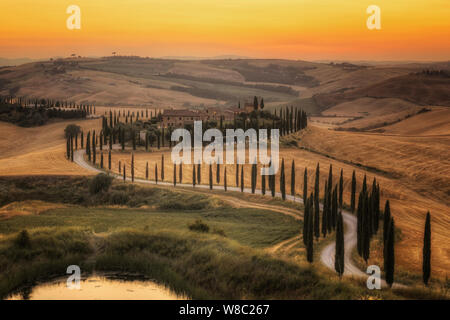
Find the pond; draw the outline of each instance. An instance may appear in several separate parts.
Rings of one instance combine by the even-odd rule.
[[[6,299],[10,300],[177,300],[188,299],[183,295],[179,295],[162,285],[150,280],[129,279],[131,277],[104,275],[92,275],[80,281],[80,289],[68,289],[66,282],[67,278],[60,278],[25,289],[18,293],[13,294]]]

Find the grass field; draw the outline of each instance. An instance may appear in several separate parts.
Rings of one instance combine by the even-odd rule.
[[[64,207],[52,208],[25,216],[21,215],[0,218],[0,296],[4,297],[10,292],[49,278],[64,274],[67,265],[74,264],[80,265],[83,272],[100,271],[138,273],[164,283],[176,292],[186,294],[192,298],[275,299],[401,299],[412,295],[411,291],[397,290],[370,291],[358,280],[341,280],[330,271],[324,271],[319,261],[311,265],[305,262],[299,231],[302,225],[301,221],[283,213],[249,207],[233,207],[211,195],[191,195],[187,197],[184,191],[171,191],[166,188],[156,187],[125,186],[119,182],[115,182],[112,187],[138,202],[135,208],[130,207],[131,203],[119,207],[108,204],[106,195],[89,195],[84,177],[32,177],[20,179],[3,178],[1,186],[15,186],[13,193],[33,194],[46,200],[66,193],[64,187],[70,181],[75,194],[63,197]],[[190,226],[199,219],[210,228],[208,232],[191,231]],[[443,298],[442,292],[420,290],[419,298]],[[85,203],[98,204],[81,207],[73,203],[81,194],[85,194]],[[172,209],[163,205],[168,199],[172,205],[183,202],[183,208]],[[27,230],[30,240],[24,241],[18,234],[23,230]],[[202,209],[194,208],[199,201],[205,204]],[[48,179],[53,179],[53,186],[49,185]]]

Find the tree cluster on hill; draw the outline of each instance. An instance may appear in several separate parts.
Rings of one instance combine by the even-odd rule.
[[[50,119],[85,119],[89,111],[86,107],[72,108],[64,108],[60,102],[54,103],[43,99],[40,101],[35,99],[32,104],[30,101],[12,97],[0,97],[0,121],[9,122],[24,127],[30,127],[43,125]]]

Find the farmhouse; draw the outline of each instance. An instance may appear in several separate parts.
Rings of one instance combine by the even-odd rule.
[[[191,124],[195,121],[201,120],[201,115],[198,113],[190,110],[184,109],[168,109],[163,112],[162,116],[161,127],[165,128],[172,127],[182,127],[186,124]]]

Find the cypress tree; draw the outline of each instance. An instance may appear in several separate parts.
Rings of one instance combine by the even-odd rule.
[[[100,168],[103,169],[103,161],[104,157],[103,156],[103,152],[101,152],[101,155]]]
[[[262,195],[265,195],[266,193],[266,176],[262,174],[261,175],[261,189]]]
[[[70,158],[73,163],[74,160],[74,143],[73,136],[71,136],[70,139]]]
[[[155,184],[158,184],[158,172],[157,163],[155,163]]]
[[[429,278],[430,280],[431,268],[431,221],[430,212],[428,212],[426,218],[424,233],[423,254],[423,281],[426,286],[428,286]]]
[[[285,179],[284,160],[284,158],[283,157],[281,166],[280,181],[280,189],[282,197],[283,200],[287,199],[286,198]]]
[[[236,172],[235,174],[236,186],[239,186],[239,164],[236,164]]]
[[[271,187],[270,186],[271,190],[271,193],[272,197],[275,197],[276,183],[275,175],[274,173],[270,175],[269,174],[269,179]]]
[[[101,130],[99,139],[100,141],[99,150],[102,151],[103,149],[103,130],[102,132]]]
[[[241,169],[241,192],[245,191],[244,190],[244,167],[242,164]]]
[[[220,165],[221,164],[217,163],[216,168],[216,180],[217,184],[220,184]]]
[[[292,160],[291,169],[291,194],[294,198],[295,200],[295,164],[294,160]]]
[[[362,192],[364,193],[367,193],[367,179],[365,174],[364,176],[362,188]]]
[[[328,224],[327,215],[327,200],[328,202],[327,191],[328,193],[327,181],[325,182],[324,191],[324,202],[322,216],[322,234],[324,238],[326,237],[328,229],[327,222]]]
[[[81,131],[81,148],[84,148],[84,133],[85,132]]]
[[[344,272],[344,250],[345,252],[344,241],[343,220],[342,212],[339,212],[337,219],[336,237],[335,250],[335,269],[338,275],[341,277]]]
[[[251,188],[252,194],[254,194],[256,189],[256,164],[252,164],[251,177]]]
[[[224,191],[227,191],[227,177],[226,166],[224,166]]]
[[[123,168],[123,179],[125,183],[126,180],[126,167],[124,163]]]
[[[389,224],[388,236],[387,237],[385,248],[385,275],[387,284],[388,284],[391,288],[394,281],[395,258],[394,246],[395,240],[395,227],[394,220],[392,217]]]
[[[201,165],[202,164],[198,163],[197,168],[197,179],[199,186],[201,183]]]
[[[319,164],[318,162],[316,169],[315,183],[314,194],[314,233],[317,241],[320,236],[320,205],[319,201],[320,189],[319,183],[320,173],[320,169]]]
[[[385,204],[385,207],[383,217],[383,242],[385,242],[387,238],[390,220],[391,219],[390,206],[389,200],[387,200]]]
[[[343,207],[343,170],[342,168],[340,173],[339,188],[339,208],[342,209]]]
[[[148,162],[146,162],[146,170],[145,177],[147,181],[149,177],[149,171]]]
[[[196,168],[194,163],[192,166],[192,184],[194,188],[196,184]]]
[[[303,192],[303,200],[306,201],[307,197],[307,190],[308,192],[307,183],[307,169],[305,166],[304,175]]]
[[[132,153],[131,164],[131,172],[132,182],[134,182],[134,153]]]
[[[183,175],[183,168],[182,161],[179,166],[179,181],[180,185],[182,183]]]
[[[351,190],[351,210],[353,214],[355,210],[356,186],[356,181],[355,170],[354,170],[352,175]]]
[[[121,174],[122,166],[121,167],[121,163],[120,159],[118,164],[119,170],[119,174]]]
[[[176,185],[176,181],[177,183],[176,178],[176,172],[177,174],[176,169],[176,163],[174,163],[173,166],[173,183],[175,187]]]
[[[212,164],[210,164],[209,167],[209,187],[211,191],[213,189],[213,185],[212,170]]]
[[[309,215],[310,210],[309,209],[309,199],[305,199],[304,202],[304,210],[303,229],[303,242],[306,246],[308,243],[308,231]]]
[[[330,197],[332,193],[333,182],[332,175],[332,167],[331,163],[329,168],[328,185],[328,190]]]

